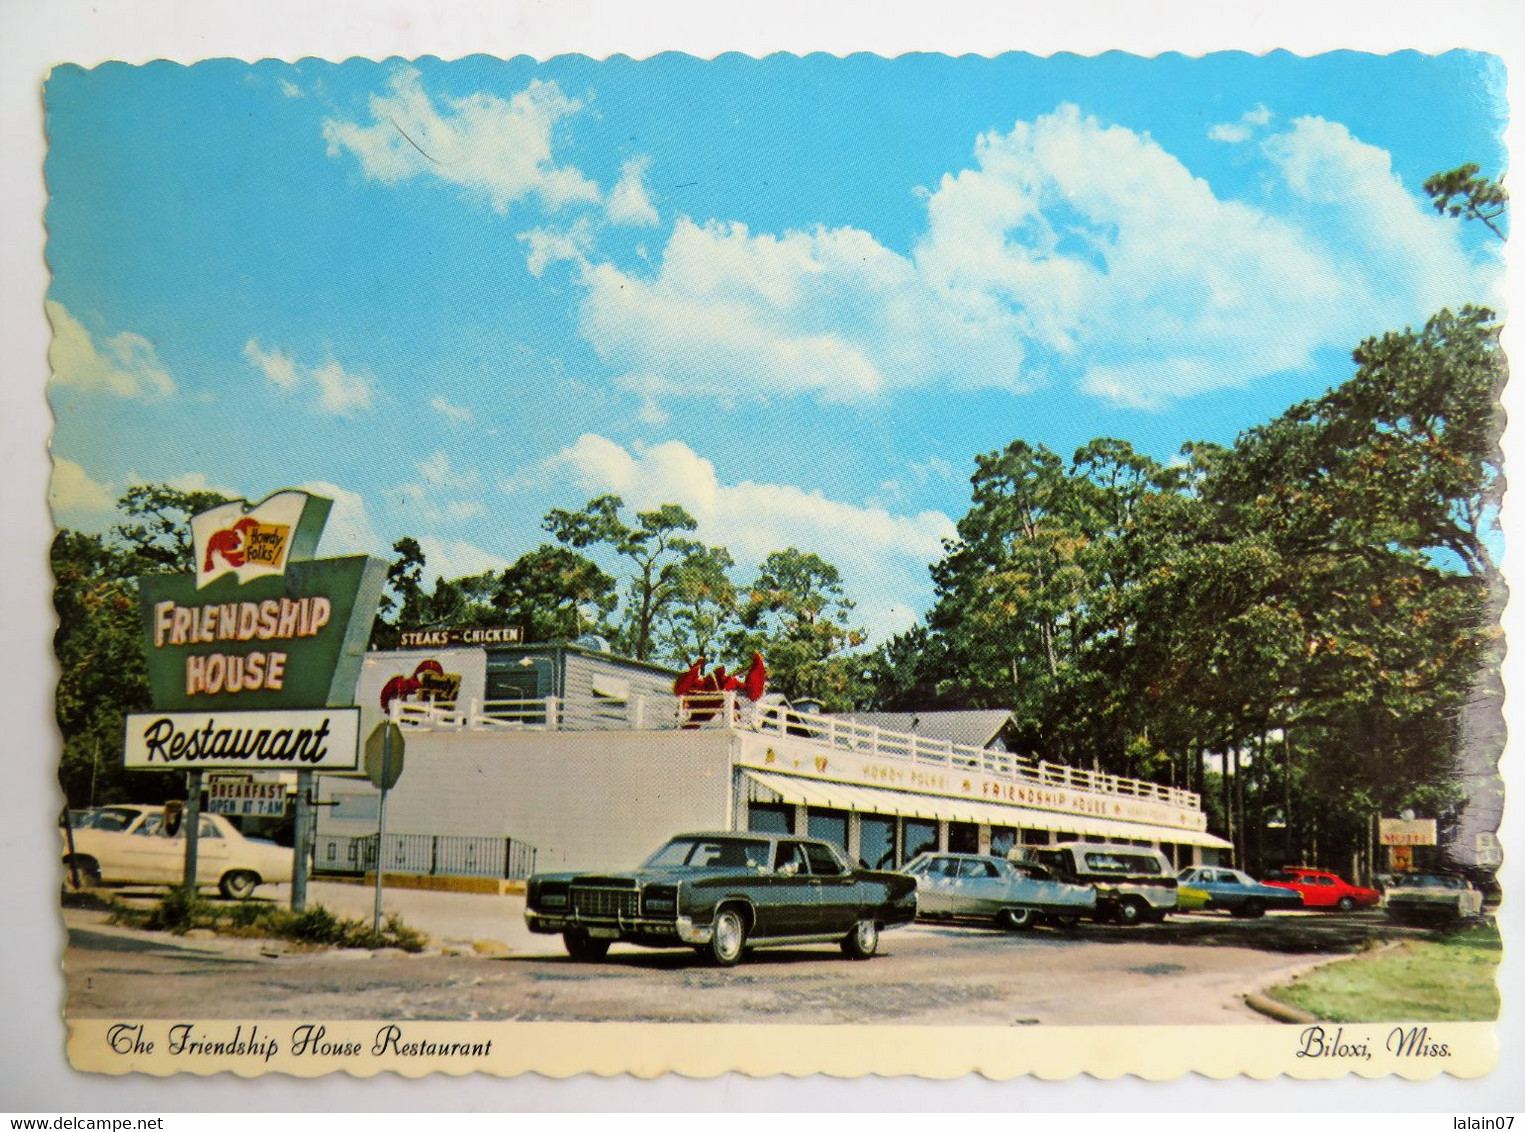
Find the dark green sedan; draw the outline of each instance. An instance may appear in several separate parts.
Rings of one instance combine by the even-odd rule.
[[[835,942],[849,958],[868,959],[877,950],[880,931],[912,922],[916,909],[916,879],[899,874],[852,867],[833,843],[783,835],[717,832],[676,835],[634,873],[537,873],[528,881],[525,917],[531,932],[562,935],[569,954],[578,959],[602,959],[612,942],[622,941],[650,947],[691,947],[723,967],[737,964],[746,949]]]

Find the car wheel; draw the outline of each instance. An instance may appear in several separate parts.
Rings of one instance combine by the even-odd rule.
[[[1066,932],[1076,930],[1079,924],[1081,916],[1073,914],[1050,915],[1049,920],[1055,928]]]
[[[246,870],[235,870],[224,875],[219,882],[219,891],[226,898],[232,900],[246,900],[252,895],[260,882],[259,875]]]
[[[1264,902],[1256,899],[1252,899],[1235,909],[1233,914],[1238,918],[1253,919],[1264,917],[1266,909]]]
[[[1336,906],[1338,911],[1347,913],[1355,909],[1356,905],[1354,899],[1349,896],[1342,896],[1338,901]]]
[[[87,858],[78,858],[71,864],[65,862],[64,887],[69,892],[83,892],[99,887],[101,880],[99,866],[94,860]]]
[[[714,921],[708,953],[713,962],[722,967],[733,967],[740,961],[744,948],[746,936],[746,925],[740,911],[734,907],[725,907],[718,911]]]
[[[997,923],[1008,930],[1028,930],[1034,927],[1037,919],[1036,913],[1031,908],[1006,908],[997,916]]]
[[[876,921],[866,919],[858,922],[851,933],[842,940],[841,949],[848,958],[856,960],[866,960],[876,952],[879,938],[879,930]]]
[[[593,961],[601,959],[607,954],[611,940],[595,939],[580,931],[563,932],[563,941],[567,951],[573,959],[581,961]]]
[[[1142,900],[1135,898],[1130,898],[1121,902],[1114,911],[1117,922],[1126,926],[1133,926],[1145,922],[1149,917],[1149,910]]]

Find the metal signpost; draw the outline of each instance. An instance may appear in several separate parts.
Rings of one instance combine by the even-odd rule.
[[[373,913],[373,932],[379,933],[381,925],[386,804],[388,793],[400,777],[403,768],[405,744],[401,729],[396,723],[388,721],[377,725],[365,743],[364,768],[368,777],[380,792],[376,857],[375,891]]]

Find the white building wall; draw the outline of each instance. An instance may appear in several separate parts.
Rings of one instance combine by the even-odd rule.
[[[718,730],[686,732],[408,732],[404,775],[387,797],[387,832],[511,837],[536,847],[536,870],[627,868],[643,860],[674,832],[731,827],[731,735]],[[360,836],[375,833],[375,822],[345,821],[320,807],[318,833]],[[372,789],[368,784],[324,776],[322,796]]]

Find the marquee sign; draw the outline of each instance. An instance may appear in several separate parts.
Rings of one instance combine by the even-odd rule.
[[[332,501],[288,489],[252,506],[240,500],[205,512],[191,519],[196,567],[195,574],[143,576],[140,583],[142,621],[152,700],[160,710],[266,710],[276,708],[318,708],[351,703],[385,576],[385,563],[369,557],[310,560]]]
[[[429,649],[480,646],[492,644],[519,644],[522,639],[522,628],[518,626],[452,628],[402,631],[400,635],[399,647],[403,649]]]
[[[1437,824],[1435,819],[1421,819],[1379,818],[1379,843],[1388,846],[1432,846],[1437,844]]]
[[[359,764],[359,708],[327,708],[321,710],[144,713],[128,715],[126,722],[125,766],[129,769],[285,771],[316,770],[325,771],[354,770]]]

